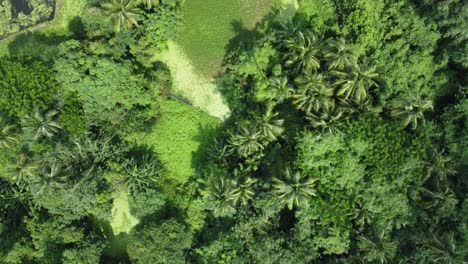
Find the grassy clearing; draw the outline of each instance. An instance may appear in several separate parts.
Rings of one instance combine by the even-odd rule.
[[[174,83],[173,92],[177,95],[181,96],[187,99],[196,107],[208,113],[213,116],[223,119],[229,115],[230,110],[224,102],[221,94],[219,93],[217,85],[213,79],[211,78],[204,77],[198,74],[193,66],[178,44],[170,41],[168,50],[156,55],[155,59],[159,60],[167,64],[170,69]]]
[[[207,140],[209,132],[219,126],[219,119],[213,117],[193,107],[180,102],[166,99],[160,99],[161,116],[150,133],[140,133],[130,138],[138,143],[153,146],[165,168],[162,174],[164,178],[181,184],[186,182],[188,178],[194,175],[196,167],[194,153],[198,150],[199,146]]]
[[[231,40],[241,31],[245,29],[252,29],[268,12],[271,6],[276,0],[203,0],[186,0],[183,4],[182,9],[184,16],[184,22],[185,26],[180,37],[180,43],[185,52],[188,56],[199,73],[208,77],[214,76],[220,71],[222,62]]]
[[[120,188],[114,193],[114,197],[112,211],[112,218],[110,222],[113,232],[115,236],[119,235],[121,233],[129,233],[133,227],[139,223],[139,220],[131,215],[130,210],[127,192],[125,188]]]

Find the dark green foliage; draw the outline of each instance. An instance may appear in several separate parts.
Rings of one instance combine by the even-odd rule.
[[[33,106],[37,107],[41,110],[44,110],[55,104],[56,94],[58,88],[58,84],[49,66],[43,63],[29,60],[12,59],[2,58],[0,61],[0,74],[2,77],[0,80],[0,109],[7,112],[11,116],[22,118],[25,114],[29,113],[33,110]]]
[[[185,251],[191,246],[191,235],[186,230],[185,226],[173,220],[167,220],[160,223],[152,223],[142,227],[141,229],[132,234],[128,247],[128,254],[131,261],[137,263],[185,263]]]
[[[253,17],[219,29],[239,33],[229,44],[230,51],[216,80],[231,110],[231,115],[222,123],[182,102],[172,100],[173,73],[167,65],[155,61],[171,40],[180,45],[192,59],[202,54],[195,70],[206,73],[218,67],[210,62],[200,68],[200,61],[219,57],[217,50],[198,46],[182,36],[183,43],[177,43],[181,25],[199,37],[216,34],[215,42],[228,36],[216,35],[218,25],[186,24],[206,13],[192,13],[202,1],[209,15],[230,1],[126,0],[91,1],[84,12],[69,24],[70,35],[57,36],[47,30],[18,36],[8,47],[11,54],[34,57],[0,58],[0,263],[352,263],[463,263],[468,259],[467,192],[468,150],[466,69],[466,3],[458,0],[433,1],[429,0],[302,0],[294,18],[287,17],[292,10],[273,12],[255,26],[241,24],[257,22]],[[238,3],[202,21],[232,17]],[[248,1],[253,13],[270,5],[270,0]],[[0,15],[10,8],[0,0]],[[192,17],[183,18],[181,10]]]
[[[126,62],[122,63],[104,57],[93,55],[87,55],[81,50],[82,44],[74,40],[62,44],[59,56],[56,60],[55,65],[58,80],[66,92],[76,93],[82,104],[84,113],[87,117],[89,124],[100,126],[109,130],[119,129],[122,133],[136,129],[140,126],[153,119],[155,115],[155,107],[154,96],[147,86],[147,82],[141,76],[136,74],[130,63]],[[134,117],[142,112],[146,113],[138,118]],[[103,44],[95,43],[97,49]],[[134,123],[128,121],[132,116]]]
[[[76,93],[67,93],[62,100],[64,100],[63,105],[60,110],[60,114],[58,122],[69,132],[73,135],[77,136],[84,133],[88,130],[88,125],[84,111],[82,106]]]

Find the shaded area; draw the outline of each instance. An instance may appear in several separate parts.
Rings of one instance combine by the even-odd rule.
[[[11,2],[14,8],[13,7],[14,11],[13,14],[15,18],[17,17],[19,13],[22,13],[26,15],[30,15],[32,10],[27,1],[25,0],[11,0]]]

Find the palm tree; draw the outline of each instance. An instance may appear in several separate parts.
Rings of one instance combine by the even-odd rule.
[[[378,86],[376,80],[379,76],[376,72],[376,66],[366,69],[356,64],[355,66],[351,67],[346,71],[334,71],[334,75],[338,78],[333,85],[336,87],[338,87],[337,96],[342,97],[347,100],[353,100],[359,104],[366,100],[369,96],[369,89],[374,86]]]
[[[322,74],[317,74],[313,73],[309,74],[307,73],[300,76],[295,79],[295,82],[299,87],[292,96],[294,99],[293,103],[295,104],[297,108],[307,113],[317,112],[324,107],[328,107],[329,104],[333,103],[332,98],[334,92],[333,88],[329,87],[326,83]]]
[[[37,175],[38,163],[38,162],[32,159],[25,153],[21,153],[17,161],[13,166],[9,167],[7,171],[9,175],[12,180],[19,184],[26,181],[28,177],[29,178],[33,178]]]
[[[0,149],[5,148],[10,148],[15,145],[18,141],[18,137],[17,128],[15,125],[6,124],[3,120],[4,119],[0,119]]]
[[[289,84],[288,81],[287,77],[283,76],[281,77],[274,77],[270,79],[270,86],[275,92],[276,102],[281,103],[289,99],[293,90]]]
[[[215,137],[214,141],[208,149],[207,154],[210,159],[215,161],[219,163],[223,163],[225,164],[228,157],[232,155],[235,151],[228,145],[224,144],[223,140],[218,141]]]
[[[141,2],[145,7],[148,11],[149,10],[154,6],[159,5],[160,1],[158,0],[141,0]]]
[[[111,22],[114,25],[116,32],[119,32],[122,28],[127,29],[131,28],[133,26],[139,26],[138,21],[140,17],[142,12],[137,6],[137,2],[134,0],[107,0],[107,2],[101,4],[101,8],[103,13]]]
[[[48,165],[43,166],[39,174],[39,180],[35,184],[36,189],[36,193],[43,193],[45,189],[50,192],[51,188],[56,187],[64,186],[70,176],[70,172],[66,169],[58,162],[54,162]]]
[[[362,231],[366,225],[370,225],[372,222],[373,217],[371,212],[364,208],[363,203],[359,201],[354,211],[354,212],[349,214],[354,221],[358,228]]]
[[[56,116],[58,115],[58,111],[53,109],[43,113],[36,108],[33,113],[32,116],[28,115],[25,116],[22,121],[25,131],[34,135],[33,139],[36,140],[42,137],[50,138],[56,134],[62,127],[55,121]]]
[[[432,239],[425,241],[424,246],[430,251],[431,255],[431,260],[435,263],[446,263],[450,264],[455,263],[465,263],[459,258],[459,254],[456,250],[456,245],[454,239],[454,232],[448,232],[440,236],[432,234]]]
[[[255,126],[251,126],[247,127],[243,125],[235,134],[231,135],[230,140],[230,144],[237,148],[239,156],[247,157],[259,151],[263,150],[264,147],[262,143],[263,136],[262,135],[262,131]]]
[[[392,105],[391,116],[399,118],[402,120],[404,127],[411,125],[412,130],[415,130],[420,122],[423,124],[425,123],[424,112],[428,111],[433,109],[433,105],[431,99],[423,99],[419,91],[414,92],[407,92],[405,96],[401,98],[397,98],[392,101]]]
[[[235,205],[236,205],[240,202],[241,204],[246,205],[250,199],[251,200],[252,200],[255,193],[253,189],[253,185],[258,181],[257,179],[253,179],[249,177],[246,177],[243,181],[239,182],[237,182],[233,185],[235,186],[233,193],[232,191],[232,199]]]
[[[358,246],[363,254],[363,258],[367,261],[371,263],[377,262],[381,263],[385,263],[389,260],[395,255],[397,248],[397,244],[389,239],[386,233],[387,229],[385,228],[378,230],[374,228],[369,236],[358,236]]]
[[[224,178],[220,178],[220,179],[213,183],[209,191],[209,199],[212,205],[211,207],[216,217],[217,216],[225,216],[232,215],[235,211],[235,207],[234,198],[235,200],[234,191],[230,180],[225,180]]]
[[[357,59],[352,52],[350,48],[346,43],[344,38],[341,38],[337,40],[332,39],[328,42],[329,46],[324,56],[326,58],[328,65],[328,69],[337,70],[343,70],[347,67],[355,67],[357,64]]]
[[[293,68],[297,72],[310,69],[312,70],[316,70],[320,68],[320,62],[317,56],[319,52],[319,47],[317,38],[312,32],[308,31],[303,32],[297,31],[293,36],[285,40],[284,44],[287,50],[284,55],[285,65],[288,68]]]
[[[444,150],[440,151],[442,152],[432,151],[431,156],[431,160],[428,162],[426,162],[426,171],[427,169],[426,179],[433,175],[437,177],[439,181],[444,182],[448,182],[448,176],[456,173],[455,168],[454,170],[453,164],[450,157],[446,155],[444,155]]]
[[[311,177],[307,176],[303,174],[299,171],[293,173],[290,168],[287,168],[283,175],[283,179],[273,178],[273,192],[279,195],[281,202],[287,205],[290,210],[295,206],[301,206],[305,204],[307,205],[311,197],[316,196],[315,185],[316,180]]]
[[[278,136],[280,136],[284,131],[284,119],[281,119],[277,117],[280,114],[277,112],[273,112],[274,104],[270,103],[269,103],[267,107],[266,113],[263,116],[260,121],[263,128],[263,133],[264,137],[272,141],[276,140]]]
[[[325,107],[321,109],[318,113],[308,113],[306,119],[310,121],[311,125],[315,128],[321,129],[324,133],[341,133],[340,129],[343,124],[342,120],[344,112],[345,111],[338,109],[334,104],[330,104]]]
[[[133,157],[124,168],[126,173],[126,179],[125,183],[129,191],[133,194],[137,194],[145,191],[149,189],[156,189],[158,182],[158,178],[160,170],[160,163],[158,160],[147,155],[142,157],[141,162],[137,162]]]

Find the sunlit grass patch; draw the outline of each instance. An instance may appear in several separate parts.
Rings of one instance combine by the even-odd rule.
[[[139,223],[138,219],[131,215],[127,192],[125,188],[120,188],[115,191],[114,195],[115,195],[112,208],[112,217],[110,222],[113,232],[116,236],[121,233],[129,233],[133,227]]]
[[[145,144],[153,146],[158,156],[164,167],[164,171],[162,172],[162,176],[178,183],[183,183],[187,181],[189,177],[193,176],[196,171],[193,156],[200,146],[204,139],[204,132],[218,126],[220,122],[219,119],[213,117],[193,107],[180,102],[167,99],[160,99],[161,116],[150,133],[140,133],[132,137],[131,140],[135,140],[140,144]]]
[[[204,77],[197,73],[191,62],[184,53],[180,47],[180,46],[173,42],[169,42],[169,49],[155,56],[155,59],[160,60],[167,64],[170,69],[174,83],[173,92],[177,95],[181,96],[188,100],[196,107],[208,113],[213,116],[223,119],[227,117],[230,111],[223,99],[213,78]]]
[[[242,28],[252,29],[263,17],[270,10],[271,4],[277,0],[192,0],[188,0],[183,3],[182,9],[184,16],[184,28],[181,34],[180,43],[197,70],[197,71],[205,76],[214,76],[220,71],[222,62],[229,44],[230,40],[236,36]]]

